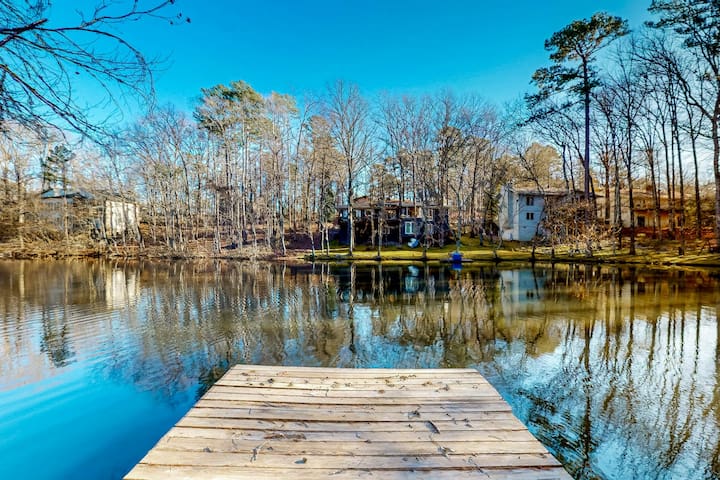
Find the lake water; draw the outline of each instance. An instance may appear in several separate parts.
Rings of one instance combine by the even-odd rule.
[[[419,265],[353,266],[254,264],[225,262],[120,264],[103,261],[0,261],[0,478],[78,478],[115,479],[123,476],[228,368],[235,363],[351,367],[473,367],[486,376],[512,406],[515,413],[577,478],[720,479],[720,344],[719,340],[720,274],[712,271],[626,269],[592,266],[476,267],[459,270]]]

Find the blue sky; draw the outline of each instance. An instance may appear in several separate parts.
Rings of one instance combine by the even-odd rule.
[[[168,61],[155,80],[160,103],[173,103],[182,109],[190,109],[202,88],[237,80],[245,80],[262,93],[274,91],[293,94],[300,98],[307,93],[321,93],[327,84],[339,78],[357,83],[363,93],[371,97],[382,92],[415,94],[450,89],[457,92],[474,92],[498,104],[518,98],[531,88],[529,81],[534,70],[548,63],[543,43],[552,33],[576,19],[589,17],[598,10],[628,18],[631,28],[638,28],[648,17],[646,10],[651,0],[618,0],[596,1],[548,0],[544,1],[450,0],[439,1],[417,0],[317,1],[287,0],[177,0],[177,7],[192,23],[173,26],[158,21],[137,23],[125,31],[128,38],[149,56],[166,57]]]

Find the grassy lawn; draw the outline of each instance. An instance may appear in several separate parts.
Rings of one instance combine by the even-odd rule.
[[[679,254],[680,243],[667,241],[662,243],[649,242],[638,244],[635,255],[630,255],[627,246],[619,250],[611,246],[595,251],[592,256],[574,251],[569,247],[556,247],[554,257],[550,248],[545,246],[536,248],[534,257],[536,261],[635,264],[715,266],[720,267],[720,254],[710,254],[701,244],[689,241],[686,246],[684,255]],[[347,247],[332,247],[328,256],[325,252],[316,252],[315,260],[326,261],[368,261],[399,262],[428,261],[450,261],[450,255],[455,251],[455,243],[441,247],[434,247],[429,249],[425,258],[421,247],[411,248],[405,245],[383,247],[379,259],[376,247],[365,245],[357,246],[351,258]],[[500,248],[495,249],[486,242],[482,245],[478,238],[463,238],[460,249],[464,260],[484,262],[533,261],[532,245],[516,242],[504,242]]]

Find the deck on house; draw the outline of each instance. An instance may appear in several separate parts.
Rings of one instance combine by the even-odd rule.
[[[570,479],[569,475],[513,414],[510,407],[478,371],[470,369],[367,369],[316,368],[239,365],[229,370],[126,476],[127,480],[176,478],[265,479],[289,478],[296,480],[326,478],[337,480],[356,478],[398,479]]]

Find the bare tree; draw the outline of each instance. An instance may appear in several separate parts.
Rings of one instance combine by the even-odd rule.
[[[9,240],[13,237],[17,238],[21,249],[25,248],[26,227],[30,204],[28,192],[32,179],[32,163],[34,158],[44,154],[45,146],[43,140],[23,126],[16,124],[6,125],[7,130],[0,134],[0,202],[2,206],[0,210],[0,236],[5,240]]]
[[[649,24],[653,27],[674,33],[682,42],[690,61],[683,64],[690,72],[679,71],[680,66],[676,61],[667,63],[684,94],[686,101],[695,108],[707,122],[706,134],[712,142],[713,171],[715,187],[715,237],[720,239],[720,34],[720,5],[717,1],[695,0],[652,0],[650,12],[659,15],[659,21]],[[662,51],[655,51],[653,55],[663,61],[671,59]]]
[[[91,9],[80,9],[74,22],[63,24],[53,21],[53,4],[46,0],[0,0],[0,113],[0,122],[12,121],[37,129],[49,124],[99,139],[109,132],[109,128],[91,117],[91,110],[76,86],[76,79],[87,78],[105,93],[100,106],[105,112],[108,106],[119,108],[122,98],[136,97],[142,101],[147,100],[152,92],[152,61],[123,37],[118,29],[124,24],[148,18],[170,19],[169,7],[175,0],[138,0],[131,2],[117,2],[101,0]],[[182,14],[172,15],[174,23],[182,19]]]
[[[293,156],[291,150],[294,144],[293,139],[294,135],[300,135],[302,130],[292,131],[293,120],[297,118],[298,111],[293,97],[273,92],[265,101],[266,106],[267,122],[264,134],[264,141],[269,152],[270,162],[267,170],[268,178],[266,184],[266,196],[270,202],[271,217],[267,219],[266,224],[272,224],[273,229],[268,225],[266,235],[268,239],[272,237],[279,241],[282,254],[286,254],[285,229],[285,218],[289,210],[288,174],[290,160]]]
[[[340,183],[341,156],[335,148],[327,120],[322,116],[317,115],[310,118],[309,122],[311,150],[308,156],[310,179],[306,184],[305,196],[313,198],[307,200],[314,205],[314,210],[319,228],[321,239],[321,248],[329,255],[329,232],[328,225],[335,211],[336,191]]]
[[[389,167],[397,177],[398,196],[402,213],[402,202],[412,202],[413,210],[416,211],[421,203],[424,212],[428,208],[426,190],[421,187],[421,163],[431,156],[427,154],[432,150],[433,137],[432,132],[432,103],[429,97],[418,98],[410,96],[403,96],[399,98],[387,97],[380,100],[380,115],[381,137],[390,158],[390,163]],[[398,241],[402,240],[402,229],[398,229]]]
[[[619,155],[625,167],[625,173],[628,197],[630,237],[629,242],[629,251],[632,256],[636,253],[635,234],[636,224],[634,194],[634,177],[636,164],[634,156],[634,147],[636,146],[638,117],[643,110],[643,99],[646,92],[643,91],[642,73],[636,57],[629,52],[621,52],[618,56],[616,63],[617,70],[612,73],[606,81],[610,90],[614,92],[614,115],[617,121]],[[636,44],[630,43],[630,49],[635,48]]]
[[[368,162],[372,139],[371,127],[369,123],[369,105],[361,95],[357,86],[340,80],[328,89],[325,108],[332,136],[342,156],[344,161],[347,190],[346,195],[348,205],[349,255],[353,254],[355,239],[353,212],[353,204],[358,177]]]

